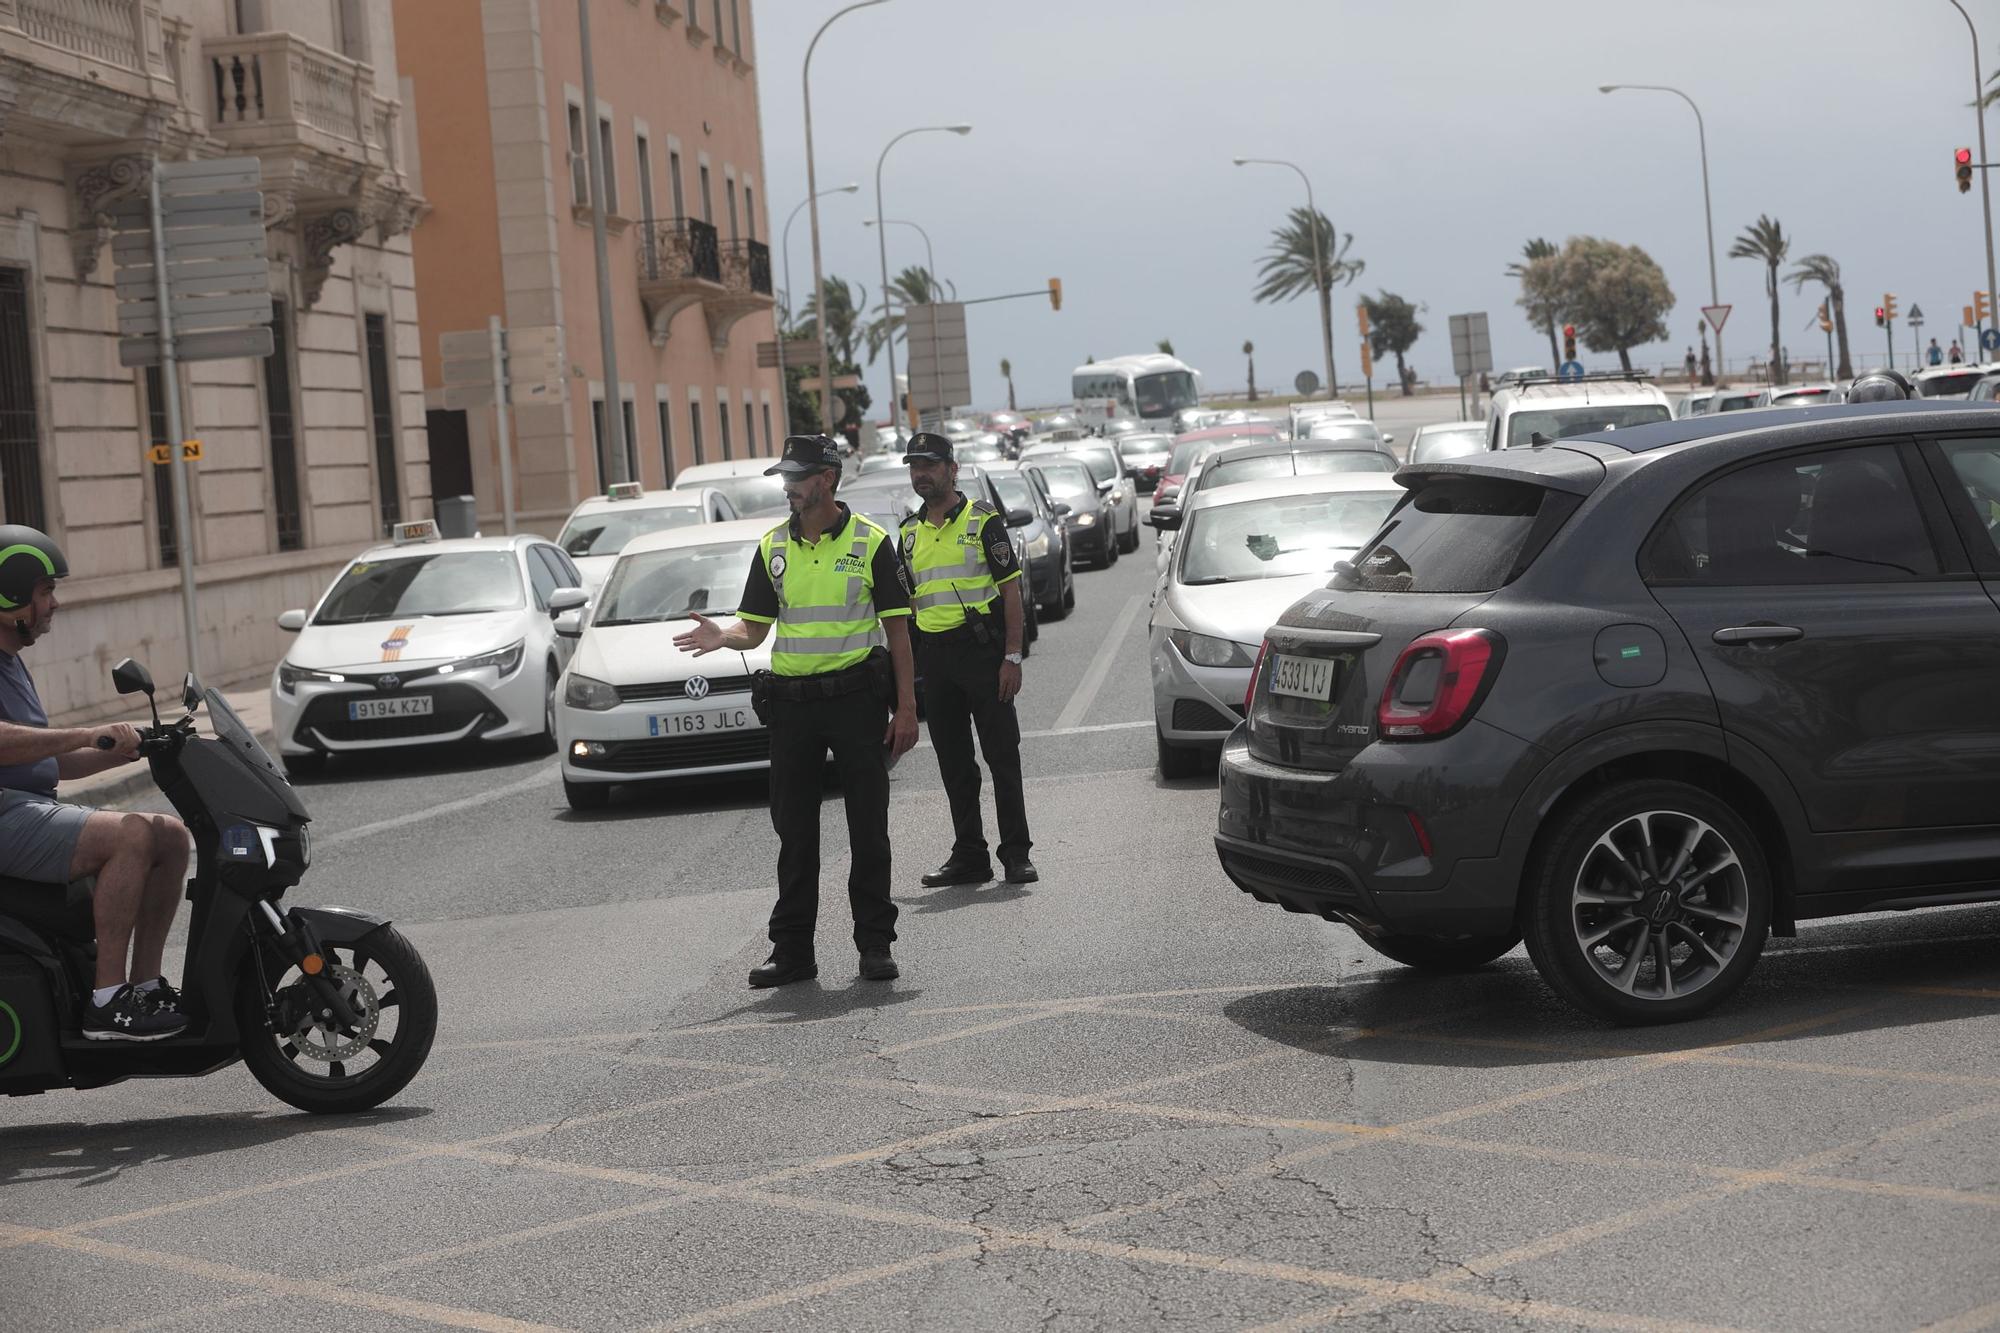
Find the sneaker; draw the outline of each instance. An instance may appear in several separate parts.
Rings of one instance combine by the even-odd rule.
[[[156,1012],[184,1016],[181,1004],[181,992],[162,976],[150,988],[135,986],[142,1002],[148,1005]]]
[[[100,1041],[154,1041],[175,1035],[188,1027],[187,1019],[175,1009],[158,1007],[150,996],[129,985],[121,986],[108,1003],[101,1006],[87,1002],[81,1027],[84,1038]]]

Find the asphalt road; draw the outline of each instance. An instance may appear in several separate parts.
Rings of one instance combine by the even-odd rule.
[[[1422,978],[1373,955],[1349,931],[1251,902],[1218,874],[1211,849],[1213,783],[1154,775],[1144,631],[1151,538],[1133,558],[1080,576],[1078,614],[1045,630],[1020,701],[1041,884],[924,891],[915,877],[947,851],[949,820],[928,747],[904,760],[893,780],[902,980],[859,983],[846,922],[839,798],[829,795],[818,983],[751,993],[743,972],[761,958],[775,847],[757,782],[638,794],[590,817],[567,811],[550,760],[507,755],[339,768],[305,790],[319,830],[314,871],[296,898],[389,912],[430,959],[445,1006],[432,1063],[394,1104],[366,1117],[314,1119],[275,1105],[244,1072],[0,1103],[0,1324],[7,1328],[771,1328],[966,1329],[1162,1327],[1979,1329],[2000,1323],[2000,909],[1977,908],[1813,926],[1772,946],[1748,985],[1713,1018],[1669,1029],[1612,1030],[1560,1007],[1519,952],[1467,977]]]

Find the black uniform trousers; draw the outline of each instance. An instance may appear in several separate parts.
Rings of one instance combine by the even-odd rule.
[[[973,862],[988,859],[980,806],[981,776],[972,738],[976,728],[979,752],[992,776],[999,835],[998,856],[1004,865],[1028,858],[1031,846],[1023,789],[1019,727],[1014,702],[998,699],[998,678],[1004,649],[995,618],[989,644],[980,645],[968,629],[919,636],[926,720],[950,805],[954,832],[952,859]]]
[[[771,741],[770,804],[773,825],[780,839],[778,900],[768,924],[775,957],[812,958],[819,898],[821,810],[825,759],[831,751],[843,791],[850,850],[848,889],[856,945],[863,950],[892,943],[898,910],[890,895],[891,846],[888,828],[889,779],[884,740],[888,719],[888,707],[873,690],[862,690],[828,699],[772,700],[768,727]]]

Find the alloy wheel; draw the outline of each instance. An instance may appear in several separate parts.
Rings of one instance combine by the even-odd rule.
[[[1599,837],[1582,859],[1571,891],[1571,926],[1576,945],[1602,981],[1623,993],[1641,1000],[1668,1000],[1696,993],[1721,974],[1745,942],[1750,912],[1750,887],[1738,852],[1714,826],[1684,811],[1652,810],[1622,818]]]

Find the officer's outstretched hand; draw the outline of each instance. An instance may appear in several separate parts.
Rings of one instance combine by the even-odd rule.
[[[724,631],[712,621],[698,613],[693,613],[695,628],[675,636],[673,642],[678,649],[699,656],[721,649],[724,645]]]
[[[914,747],[918,738],[916,717],[914,709],[898,709],[892,716],[885,735],[884,744],[889,749],[891,762],[899,759]]]

